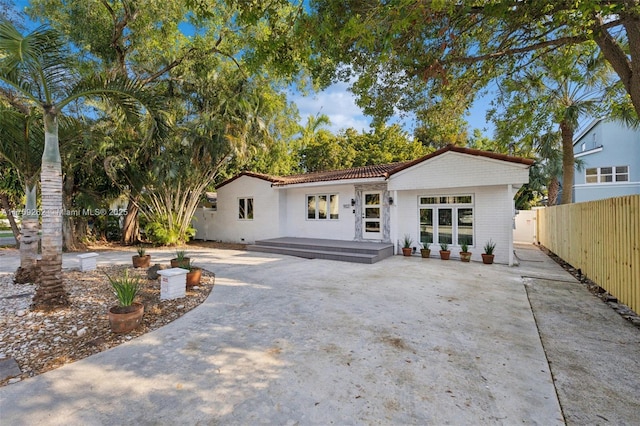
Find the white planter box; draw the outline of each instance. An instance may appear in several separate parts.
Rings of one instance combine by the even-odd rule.
[[[91,252],[77,255],[79,261],[79,265],[80,271],[91,271],[96,269],[96,264],[98,253]]]
[[[163,300],[182,298],[186,296],[186,275],[188,271],[186,269],[178,268],[170,268],[172,269],[159,270],[158,273],[161,277],[161,292],[160,299]]]

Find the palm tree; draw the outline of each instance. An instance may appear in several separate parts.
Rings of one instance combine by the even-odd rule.
[[[540,168],[540,177],[543,181],[541,186],[546,186],[547,192],[547,205],[552,206],[557,204],[560,187],[560,183],[559,179],[562,175],[563,170],[563,156],[561,135],[557,132],[551,132],[543,135],[538,139],[537,143],[536,150],[540,158],[538,164]]]
[[[26,200],[22,217],[19,240],[19,246],[21,258],[20,265],[14,276],[14,281],[18,283],[35,282],[36,273],[39,222],[37,213],[36,195],[37,179],[40,168],[40,158],[43,149],[42,116],[36,109],[21,108],[26,114],[14,108],[0,108],[0,155],[17,173],[25,194]]]
[[[137,98],[150,112],[154,107],[145,103],[141,85],[121,76],[111,80],[95,75],[81,79],[73,70],[69,54],[59,34],[50,29],[40,27],[23,36],[12,23],[2,19],[0,23],[0,83],[21,97],[21,101],[42,109],[44,124],[44,147],[41,166],[42,218],[42,259],[40,263],[40,277],[33,301],[35,308],[53,308],[67,305],[68,301],[61,277],[62,263],[62,182],[61,161],[58,137],[58,116],[70,103],[89,97],[99,97],[110,100],[131,114],[139,113]]]
[[[582,48],[567,49],[544,63],[542,69],[544,73],[531,80],[539,96],[543,98],[552,115],[553,120],[558,124],[562,142],[562,193],[561,204],[569,204],[573,202],[573,186],[575,170],[575,162],[573,150],[573,141],[579,118],[588,115],[596,114],[604,109],[602,105],[602,99],[610,85],[611,71],[598,53]]]
[[[553,128],[558,126],[561,138],[562,159],[562,204],[572,203],[573,193],[574,169],[573,138],[580,118],[588,115],[597,116],[607,112],[606,96],[614,91],[616,87],[612,80],[612,73],[594,45],[585,44],[578,46],[568,46],[558,49],[555,53],[536,60],[521,74],[509,77],[502,81],[500,89],[500,103],[506,104],[506,110],[502,116],[494,119],[498,132],[509,137],[518,137],[528,145],[540,135],[553,133]]]

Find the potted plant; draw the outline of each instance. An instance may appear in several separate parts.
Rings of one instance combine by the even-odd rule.
[[[494,260],[494,255],[493,253],[495,249],[496,245],[491,239],[484,245],[484,253],[482,253],[482,257],[484,265],[485,264],[492,264]]]
[[[411,246],[413,242],[413,241],[409,235],[405,233],[402,250],[404,256],[411,256],[412,252],[412,248]]]
[[[450,256],[450,252],[448,248],[448,244],[446,243],[441,243],[440,246],[441,249],[439,253],[442,260],[449,260]]]
[[[177,250],[176,253],[176,257],[170,260],[172,269],[173,268],[178,267],[186,269],[188,269],[190,264],[190,258],[186,256],[186,251],[182,250]]]
[[[146,255],[146,250],[142,246],[138,246],[137,251],[137,255],[132,256],[133,267],[138,268],[148,268],[150,265],[150,255]]]
[[[190,264],[186,269],[190,270],[189,271],[186,276],[186,285],[187,287],[191,287],[199,285],[201,280],[202,270],[200,267],[197,267]]]
[[[144,311],[144,305],[134,301],[141,287],[139,278],[135,277],[130,277],[126,269],[124,275],[119,278],[111,278],[108,274],[107,277],[112,287],[113,292],[118,301],[118,305],[110,308],[108,312],[108,316],[111,328],[114,333],[126,333],[134,329],[140,325]]]
[[[421,251],[421,257],[424,258],[429,258],[430,256],[431,251],[429,248],[429,244],[424,245],[421,243],[420,242],[422,249],[421,247],[420,253]]]
[[[461,248],[460,257],[461,261],[466,262],[470,262],[471,257],[472,253],[468,251],[468,244],[465,242],[461,244]]]

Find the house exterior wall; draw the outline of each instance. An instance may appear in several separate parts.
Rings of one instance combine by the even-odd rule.
[[[574,202],[581,202],[635,194],[640,194],[640,130],[634,130],[618,122],[602,120],[596,123],[585,132],[578,136],[574,144],[574,155],[584,163],[581,170],[576,170],[574,180]],[[586,183],[586,171],[590,168],[612,167],[613,166],[628,166],[629,178],[628,182]]]
[[[331,239],[344,240],[354,240],[354,220],[355,216],[353,212],[355,208],[351,206],[351,199],[355,197],[354,184],[344,184],[342,185],[318,185],[276,189],[280,192],[285,194],[286,200],[283,212],[286,218],[286,222],[282,228],[282,236]],[[339,220],[315,220],[307,219],[307,195],[320,195],[323,194],[338,194]]]
[[[420,248],[418,243],[420,239],[419,196],[473,195],[473,245],[468,247],[472,254],[472,260],[481,261],[484,244],[491,239],[496,243],[495,256],[495,263],[510,263],[510,250],[513,232],[513,195],[509,194],[507,185],[476,187],[472,186],[450,189],[430,189],[398,191],[396,196],[398,201],[392,207],[392,215],[397,217],[397,224],[393,237],[393,241],[397,246],[401,242],[405,234],[410,235],[414,242],[414,246]],[[459,258],[460,246],[456,244],[450,244],[451,258]],[[438,256],[439,244],[435,242],[430,245],[432,256]]]
[[[198,231],[196,237],[222,241],[252,243],[260,239],[283,237],[299,237],[344,240],[363,240],[363,193],[370,191],[381,191],[381,232],[367,234],[372,237],[397,244],[407,234],[411,236],[417,249],[420,233],[419,197],[471,195],[473,203],[451,208],[454,216],[457,208],[473,208],[473,243],[470,248],[474,260],[480,261],[485,243],[491,239],[496,243],[495,261],[499,263],[513,263],[514,195],[519,187],[528,181],[528,165],[464,153],[448,151],[392,174],[387,180],[383,178],[346,180],[327,182],[312,182],[273,187],[271,182],[252,176],[243,175],[219,188],[217,195],[217,211],[200,210],[194,223]],[[338,219],[308,219],[307,214],[307,195],[338,195]],[[254,201],[254,220],[238,220],[238,200],[242,197],[251,197]],[[453,257],[457,257],[460,249],[457,239],[450,245]],[[430,248],[437,252],[439,246],[437,241]],[[460,230],[466,226],[459,224]]]
[[[523,184],[528,182],[528,166],[522,164],[510,163],[489,158],[451,152],[447,152],[439,156],[423,162],[413,167],[392,175],[389,181],[389,190],[436,189],[441,189],[467,187],[473,187],[479,184],[486,186],[510,183],[518,183]]]
[[[281,236],[280,193],[272,187],[270,182],[249,176],[242,176],[217,190],[217,212],[210,209],[198,209],[193,224],[196,229],[196,239],[203,239],[227,242],[253,243],[257,240]],[[238,217],[238,198],[253,198],[253,206],[254,216],[252,220],[243,220]]]

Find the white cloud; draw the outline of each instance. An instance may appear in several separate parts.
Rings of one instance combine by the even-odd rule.
[[[305,126],[308,116],[312,115],[325,114],[330,118],[331,125],[327,128],[335,134],[342,130],[349,128],[353,128],[359,131],[369,131],[369,126],[371,121],[369,117],[364,116],[361,109],[356,105],[354,95],[348,91],[348,85],[345,83],[337,83],[320,92],[311,94],[307,96],[303,96],[298,92],[294,93],[291,99],[298,107],[300,115],[300,124]]]

